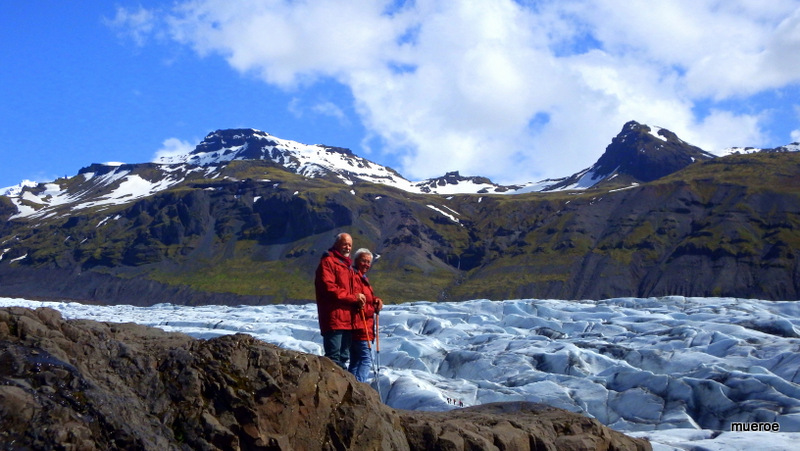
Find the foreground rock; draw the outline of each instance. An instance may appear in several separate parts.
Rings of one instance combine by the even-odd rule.
[[[162,450],[178,449],[231,450],[366,450],[487,449],[516,450],[553,449],[650,450],[650,444],[606,428],[597,421],[563,410],[527,403],[494,404],[446,412],[397,411],[382,404],[370,386],[358,382],[327,359],[283,349],[241,334],[203,340],[133,324],[100,323],[86,320],[65,320],[53,309],[0,308],[0,443],[3,449],[66,449],[70,450],[123,449]]]

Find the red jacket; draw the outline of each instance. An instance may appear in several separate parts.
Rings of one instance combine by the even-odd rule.
[[[320,329],[323,334],[335,330],[351,330],[353,326],[353,314],[357,301],[355,287],[357,275],[350,265],[350,260],[332,249],[323,254],[316,271],[315,281],[316,299]]]
[[[352,341],[374,341],[374,317],[376,300],[373,289],[366,276],[357,274],[356,277],[356,293],[360,292],[364,294],[366,298],[366,302],[363,311],[363,317],[361,310],[355,312],[354,325],[352,333]]]

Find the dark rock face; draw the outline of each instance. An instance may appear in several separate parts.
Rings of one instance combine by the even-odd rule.
[[[594,166],[597,173],[607,176],[617,171],[621,174],[627,174],[642,182],[649,182],[676,172],[697,161],[702,161],[714,158],[714,156],[681,140],[673,133],[664,129],[658,131],[658,137],[650,133],[650,127],[632,121],[625,124],[620,134],[615,137],[604,153]]]
[[[0,222],[0,296],[32,298],[64,298],[112,304],[150,305],[162,302],[193,305],[210,303],[227,305],[309,302],[313,299],[313,273],[321,253],[329,247],[336,232],[348,231],[358,245],[383,255],[371,273],[384,298],[400,302],[418,300],[512,299],[517,298],[595,299],[626,296],[643,297],[674,295],[796,300],[800,294],[800,152],[725,157],[691,165],[667,179],[617,190],[504,196],[409,197],[395,190],[369,185],[356,185],[356,196],[327,184],[277,187],[254,181],[202,181],[188,188],[161,193],[120,208],[116,221],[86,214],[35,226],[22,222]],[[231,288],[200,283],[210,274],[233,275],[230,262],[261,272]],[[457,222],[441,212],[458,212]]]
[[[242,334],[203,340],[133,324],[100,323],[84,320],[65,320],[52,309],[9,308],[0,309],[0,441],[3,449],[28,449],[255,450],[305,450],[548,449],[645,450],[651,447],[646,441],[630,438],[579,415],[541,405],[522,403],[494,404],[442,413],[397,411],[382,404],[370,386],[358,382],[326,358],[285,350]]]
[[[6,197],[0,195],[0,222],[5,222],[10,217],[17,212],[16,206]]]

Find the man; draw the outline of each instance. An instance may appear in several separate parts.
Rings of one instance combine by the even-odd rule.
[[[355,291],[357,281],[355,272],[351,267],[351,261],[349,257],[353,245],[352,237],[346,233],[338,234],[332,247],[324,253],[316,270],[315,282],[316,298],[320,329],[323,339],[324,355],[346,370],[350,351],[354,312],[363,307],[366,298],[363,294]]]
[[[365,297],[365,305],[355,315],[355,320],[352,335],[352,341],[350,355],[350,363],[348,369],[356,378],[360,382],[367,382],[372,364],[372,357],[369,342],[373,341],[375,336],[374,323],[374,314],[382,309],[383,301],[374,295],[373,289],[366,275],[371,266],[373,255],[367,248],[361,248],[354,253],[354,265],[357,275],[356,291],[362,293]]]

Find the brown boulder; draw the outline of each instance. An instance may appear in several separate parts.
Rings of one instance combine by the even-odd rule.
[[[87,320],[65,320],[53,309],[0,308],[0,439],[3,449],[67,449],[71,450],[124,449],[161,450],[181,449],[226,450],[456,450],[479,449],[520,450],[554,449],[641,450],[650,449],[649,443],[606,428],[593,419],[546,406],[524,403],[502,403],[444,412],[399,411],[382,404],[372,388],[359,382],[324,357],[286,350],[241,333],[204,340],[134,324],[101,323]]]

